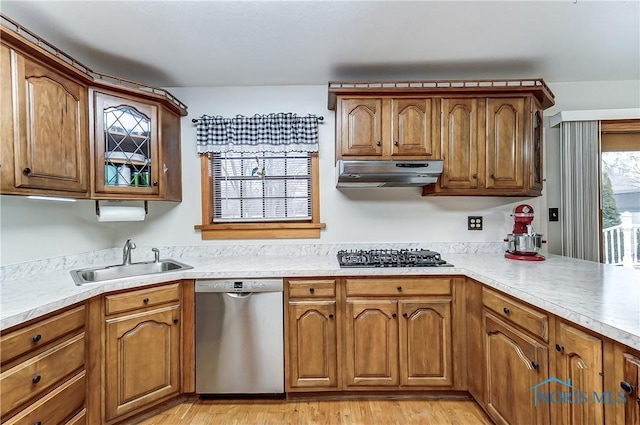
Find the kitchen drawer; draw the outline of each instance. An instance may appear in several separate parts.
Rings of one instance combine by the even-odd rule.
[[[0,337],[0,362],[3,364],[39,347],[43,346],[75,330],[79,329],[85,325],[85,306],[80,306],[21,329],[5,334]]]
[[[513,323],[548,342],[548,316],[545,314],[489,289],[483,287],[483,305],[497,313],[502,317],[506,318]]]
[[[420,278],[386,279],[346,279],[347,296],[410,296],[447,295],[451,294],[451,278]]]
[[[65,425],[86,425],[86,409],[84,409],[81,411],[75,416],[68,421]]]
[[[85,371],[83,371],[64,383],[4,423],[6,425],[61,424],[79,411],[84,408],[86,389]]]
[[[0,374],[0,393],[2,397],[2,403],[0,409],[0,416],[4,416],[7,412],[11,411],[30,399],[40,395],[50,389],[60,381],[82,367],[84,363],[85,351],[85,340],[83,332],[35,356]]]
[[[335,297],[336,280],[297,280],[295,281],[289,281],[289,298],[308,298],[331,297]]]
[[[109,315],[136,309],[156,305],[162,304],[174,301],[179,301],[180,297],[180,287],[179,283],[173,284],[139,290],[118,294],[105,296],[105,302],[106,314]]]

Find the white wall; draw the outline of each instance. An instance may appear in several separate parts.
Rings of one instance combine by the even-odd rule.
[[[193,88],[171,88],[171,92],[189,106],[189,115],[182,120],[183,203],[151,202],[149,214],[145,222],[123,223],[98,223],[95,219],[93,201],[81,201],[75,204],[52,204],[5,196],[1,199],[1,265],[48,257],[121,246],[127,238],[131,238],[139,245],[184,245],[246,243],[262,243],[266,241],[202,241],[193,226],[201,223],[200,184],[200,169],[195,147],[195,127],[190,120],[203,114],[230,116],[238,114],[249,115],[276,112],[312,113],[325,116],[320,128],[320,171],[321,219],[327,226],[320,239],[276,241],[268,243],[318,243],[466,241],[501,241],[512,228],[511,210],[522,201],[531,204],[537,213],[534,227],[540,233],[547,233],[546,206],[557,206],[557,136],[554,129],[546,129],[546,182],[544,193],[550,195],[537,198],[464,197],[421,197],[418,188],[387,188],[340,191],[335,188],[334,173],[334,112],[327,110],[327,87],[323,86],[308,86]],[[635,82],[549,84],[556,95],[556,106],[544,115],[554,114],[553,110],[637,107],[639,83]],[[483,215],[484,231],[468,231],[466,225],[467,215]],[[631,100],[635,91],[635,103]]]

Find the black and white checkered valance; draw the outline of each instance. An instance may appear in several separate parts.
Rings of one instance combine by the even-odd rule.
[[[292,113],[274,113],[266,115],[257,115],[250,117],[239,115],[233,118],[227,118],[219,116],[209,116],[205,115],[199,118],[197,124],[197,149],[198,153],[220,152],[318,152],[318,117],[312,115],[300,117]]]

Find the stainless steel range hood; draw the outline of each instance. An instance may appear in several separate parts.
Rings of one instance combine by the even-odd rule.
[[[437,160],[421,161],[417,160],[403,161],[353,160],[338,160],[336,166],[337,182],[336,187],[341,188],[355,187],[359,188],[368,187],[416,187],[425,186],[436,182],[443,169],[443,161]]]

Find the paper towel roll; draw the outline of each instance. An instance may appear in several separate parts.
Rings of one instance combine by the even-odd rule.
[[[117,206],[103,205],[105,206],[100,206],[97,215],[97,220],[100,222],[127,221],[143,221],[145,218],[145,211],[144,207],[130,206]]]

